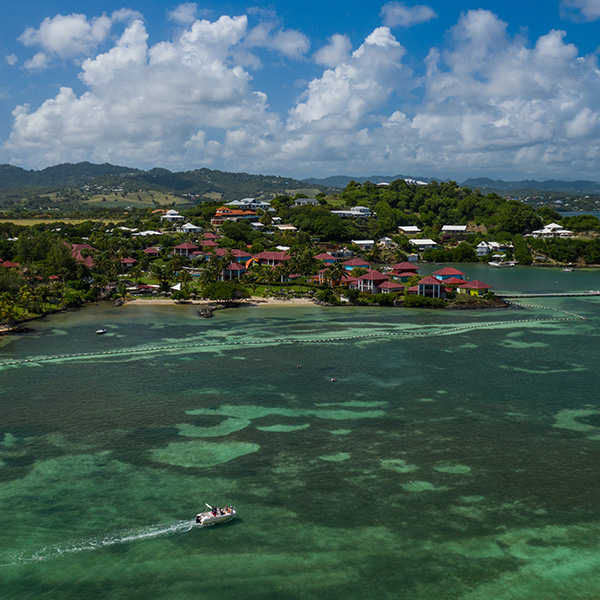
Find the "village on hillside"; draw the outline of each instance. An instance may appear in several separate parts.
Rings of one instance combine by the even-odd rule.
[[[163,295],[179,302],[203,300],[231,302],[251,297],[306,297],[325,304],[372,304],[406,306],[499,306],[490,284],[468,278],[468,268],[445,267],[421,270],[427,264],[484,262],[494,266],[539,263],[567,266],[580,260],[594,261],[599,253],[594,217],[569,219],[572,230],[557,222],[561,216],[545,207],[536,212],[533,208],[491,195],[485,197],[455,185],[400,181],[387,185],[351,184],[337,197],[278,196],[272,199],[247,197],[225,203],[203,202],[191,209],[159,208],[124,212],[118,222],[83,220],[78,223],[0,224],[0,322],[6,326],[61,308],[98,300]]]

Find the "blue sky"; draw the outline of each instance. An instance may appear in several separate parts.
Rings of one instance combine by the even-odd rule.
[[[151,0],[56,0],[51,3],[23,0],[0,5],[0,162],[31,169],[84,160],[147,168],[159,166],[178,171],[203,167],[233,171],[303,177],[347,174],[357,176],[402,174],[463,180],[468,177],[600,179],[600,72],[597,65],[600,42],[600,0],[505,0],[406,2],[318,1],[260,3],[226,2],[168,3]]]

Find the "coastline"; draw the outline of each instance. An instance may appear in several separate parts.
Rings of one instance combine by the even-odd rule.
[[[176,305],[215,306],[227,303],[208,300],[191,300],[183,302],[174,300],[169,298],[151,298],[137,297],[126,301],[122,306],[147,304],[145,305]],[[314,304],[313,300],[308,298],[294,298],[290,299],[274,298],[265,298],[257,296],[253,296],[239,302],[238,306],[290,306],[307,305]]]

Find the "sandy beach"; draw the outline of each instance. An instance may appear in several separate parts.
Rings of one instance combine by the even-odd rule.
[[[309,305],[314,303],[310,298],[298,298],[286,299],[269,297],[269,298],[255,296],[245,299],[240,302],[241,305],[262,306],[288,306]],[[137,297],[126,301],[123,306],[139,304],[156,305],[174,305],[182,303],[169,298],[141,297]],[[213,305],[218,305],[219,302],[207,300],[191,300],[183,302],[186,305],[195,305],[202,306]]]

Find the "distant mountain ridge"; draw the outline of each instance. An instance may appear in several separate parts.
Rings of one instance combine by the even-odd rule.
[[[86,162],[72,164],[67,163],[36,171],[5,164],[0,166],[0,189],[25,188],[38,188],[46,190],[68,186],[94,186],[119,187],[129,191],[143,189],[194,195],[218,194],[224,201],[263,195],[283,194],[309,190],[315,193],[328,190],[325,186],[311,184],[295,179],[270,175],[255,175],[244,173],[232,173],[204,168],[183,172],[174,172],[161,168],[155,168],[148,171],[108,164],[95,164]]]
[[[567,181],[561,180],[547,180],[542,182],[534,180],[509,181],[495,180],[488,178],[470,178],[463,182],[461,186],[483,190],[501,190],[505,191],[528,190],[537,190],[551,192],[560,192],[572,194],[600,194],[600,182],[596,182],[587,180]]]
[[[341,175],[322,178],[311,178],[300,180],[272,175],[259,175],[227,172],[205,168],[181,172],[173,172],[163,168],[155,168],[148,171],[106,163],[100,164],[82,162],[61,164],[40,170],[28,170],[7,164],[0,165],[0,191],[15,188],[52,188],[90,185],[119,186],[129,190],[140,189],[153,189],[183,194],[202,195],[217,193],[224,200],[234,200],[242,197],[292,193],[298,191],[325,192],[343,189],[353,180],[357,182],[387,183],[399,179],[407,179],[428,182],[445,180],[438,178],[407,175],[374,175],[370,177]],[[549,180],[540,182],[535,180],[505,181],[482,177],[465,179],[461,186],[484,191],[512,192],[525,191],[532,193],[539,191],[586,195],[600,195],[600,183],[586,180],[571,181]]]

